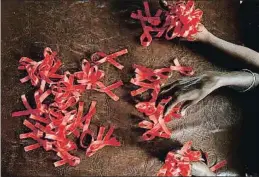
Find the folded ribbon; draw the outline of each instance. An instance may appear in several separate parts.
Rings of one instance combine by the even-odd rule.
[[[168,153],[165,160],[165,164],[162,166],[157,174],[157,176],[191,176],[191,162],[195,162],[204,161],[204,159],[202,159],[202,155],[201,151],[195,151],[191,150],[192,141],[187,141],[181,149],[175,152],[172,151]],[[210,168],[213,171],[215,171],[222,167],[226,165],[226,161],[223,161]]]
[[[158,97],[159,91],[160,93],[161,86],[165,81],[165,80],[169,78],[172,71],[177,71],[184,75],[190,75],[194,74],[192,68],[180,66],[179,62],[176,58],[174,61],[174,65],[167,68],[156,69],[154,70],[138,65],[134,65],[136,76],[131,79],[131,83],[140,87],[139,89],[130,92],[132,96],[135,96],[141,94],[149,90],[152,91],[150,100],[145,102],[140,102],[135,106],[139,112],[143,113],[149,117],[150,121],[145,120],[139,123],[139,127],[149,130],[141,136],[143,140],[153,140],[156,136],[166,138],[171,138],[172,132],[167,128],[166,123],[171,121],[172,117],[176,118],[180,118],[182,116],[179,114],[180,108],[180,104],[170,110],[169,114],[165,116],[163,114],[166,104],[170,101],[171,97],[163,100],[156,107],[155,103]]]
[[[168,6],[168,11],[157,10],[155,17],[151,15],[149,7],[148,2],[144,2],[144,7],[145,17],[141,10],[137,10],[137,13],[133,12],[130,16],[135,19],[140,20],[143,31],[143,33],[140,38],[141,45],[146,47],[150,45],[152,41],[152,36],[150,32],[155,33],[154,37],[159,38],[165,34],[165,38],[168,40],[171,40],[176,37],[183,37],[188,39],[186,40],[193,40],[192,36],[198,32],[197,27],[202,17],[203,13],[200,9],[195,9],[194,1],[190,0],[186,3],[183,1],[178,1],[173,4]],[[162,18],[165,17],[165,20]]]

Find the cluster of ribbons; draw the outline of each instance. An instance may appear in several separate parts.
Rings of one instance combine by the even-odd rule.
[[[193,36],[198,32],[197,28],[200,21],[202,17],[203,13],[200,9],[195,9],[195,5],[193,0],[190,0],[187,2],[181,0],[174,3],[175,4],[168,5],[168,10],[164,11],[159,9],[154,16],[151,15],[148,2],[144,2],[144,16],[142,10],[137,10],[137,12],[132,12],[131,17],[140,21],[144,33],[140,36],[141,45],[146,46],[150,45],[153,37],[160,38],[164,35],[167,40],[171,40],[176,37],[180,37],[187,38],[187,40],[193,40]]]
[[[136,106],[139,112],[141,112],[148,116],[149,120],[144,120],[139,123],[139,127],[143,128],[148,130],[142,135],[142,140],[151,140],[156,137],[171,138],[172,132],[167,128],[166,123],[170,121],[173,117],[176,118],[180,118],[181,116],[179,113],[180,105],[177,106],[171,109],[170,113],[164,116],[164,109],[166,104],[170,101],[171,97],[162,100],[156,105],[157,98],[161,88],[161,85],[169,78],[172,71],[178,71],[182,74],[187,75],[193,75],[194,73],[191,67],[184,67],[180,65],[177,59],[175,59],[174,62],[175,65],[167,68],[156,69],[154,70],[138,65],[134,65],[136,76],[131,79],[131,83],[140,87],[140,88],[131,92],[131,95],[134,96],[141,94],[147,91],[151,91],[151,100],[144,102],[139,102]]]
[[[82,65],[82,70],[73,74],[67,71],[63,74],[58,74],[60,68],[62,63],[57,57],[56,52],[52,52],[51,48],[45,48],[44,53],[44,60],[37,62],[24,56],[19,60],[20,65],[18,69],[27,71],[29,75],[20,80],[23,83],[30,80],[32,85],[38,88],[34,95],[35,109],[30,105],[24,94],[21,97],[26,110],[16,112],[12,113],[12,117],[23,116],[29,116],[29,119],[25,119],[23,124],[32,131],[20,135],[20,139],[32,138],[37,143],[24,147],[25,151],[33,150],[42,147],[47,151],[54,150],[61,159],[53,164],[57,167],[66,164],[73,166],[80,164],[80,158],[70,153],[78,148],[74,141],[69,137],[71,135],[76,138],[80,138],[80,145],[86,149],[86,156],[91,156],[98,150],[106,146],[120,146],[120,142],[117,141],[115,137],[111,137],[115,127],[112,125],[104,137],[105,127],[101,127],[96,138],[89,127],[92,118],[96,112],[96,101],[92,101],[88,113],[83,114],[84,106],[84,102],[79,101],[81,96],[85,90],[94,90],[105,93],[116,101],[120,98],[111,91],[123,85],[121,80],[109,86],[105,86],[100,80],[105,76],[104,71],[98,69],[98,65],[107,62],[122,70],[122,65],[115,61],[117,57],[127,53],[127,49],[109,55],[100,52],[93,54],[90,61],[83,60]],[[84,145],[84,139],[87,134],[92,135],[92,141],[88,147]],[[78,105],[78,109],[74,108]]]
[[[185,143],[183,147],[179,150],[175,152],[172,151],[168,153],[165,160],[165,164],[162,166],[157,175],[158,176],[190,176],[192,175],[191,170],[191,164],[192,162],[196,162],[205,161],[203,160],[201,151],[195,151],[191,150],[191,148],[192,142],[190,141],[186,143]],[[225,160],[218,163],[210,168],[213,172],[225,166],[226,165],[226,161]],[[208,157],[205,158],[207,158],[206,160],[208,161]]]

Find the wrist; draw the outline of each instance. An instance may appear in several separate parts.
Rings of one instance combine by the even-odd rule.
[[[239,71],[235,72],[231,72],[225,73],[220,76],[218,76],[219,78],[218,86],[221,87],[226,86],[231,87],[237,90],[241,90],[239,91],[245,90],[250,87],[251,87],[251,84],[254,87],[258,85],[258,83],[257,79],[258,75],[257,74],[253,74],[249,72],[243,71]]]
[[[212,75],[212,80],[214,83],[214,89],[221,88],[219,87],[227,86],[228,82],[227,84],[227,77],[229,77],[225,75],[228,75],[224,72],[213,72]]]
[[[219,87],[230,86],[231,84],[230,77],[231,77],[229,73],[226,73],[222,74],[224,73],[220,74],[222,75],[216,76],[218,81],[217,86],[218,84],[218,89]]]
[[[206,43],[212,43],[210,42],[214,40],[213,39],[215,36],[211,33],[208,31],[206,31],[206,33],[205,37],[201,39],[201,42]]]
[[[206,29],[204,25],[200,24],[199,24],[197,28],[198,32],[197,33],[194,37],[196,41],[202,42],[204,43],[208,43],[210,42],[212,37],[213,37],[212,33],[211,33]]]

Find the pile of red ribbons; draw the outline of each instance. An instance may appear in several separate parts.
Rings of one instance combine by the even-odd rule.
[[[29,120],[25,119],[23,124],[32,131],[20,135],[20,139],[32,138],[37,143],[24,147],[25,151],[33,150],[42,147],[47,151],[54,150],[61,159],[53,164],[57,167],[67,163],[72,166],[80,164],[80,158],[72,155],[70,151],[77,150],[77,145],[70,137],[80,138],[80,144],[83,148],[87,148],[86,152],[86,156],[91,156],[98,150],[106,146],[120,146],[120,142],[117,141],[115,137],[111,137],[114,130],[114,126],[112,126],[104,137],[105,127],[100,127],[96,140],[93,132],[89,128],[90,122],[96,111],[96,101],[92,101],[91,105],[87,114],[83,115],[84,103],[79,101],[81,96],[85,90],[94,90],[105,93],[116,101],[120,98],[111,91],[123,85],[121,80],[109,86],[105,86],[101,81],[104,76],[104,72],[98,69],[98,65],[107,62],[122,70],[122,65],[115,61],[117,57],[127,53],[126,49],[110,55],[99,52],[92,55],[91,61],[83,60],[82,65],[82,70],[73,74],[66,72],[63,74],[58,74],[62,62],[57,58],[57,54],[47,47],[44,51],[44,60],[37,62],[24,56],[19,60],[20,65],[18,69],[27,71],[28,75],[20,81],[23,83],[30,80],[32,85],[39,88],[34,94],[34,98],[36,107],[32,108],[23,94],[21,97],[26,110],[12,113],[12,117],[23,116],[29,115]],[[88,147],[84,145],[84,139],[87,134],[92,135],[92,141]],[[78,109],[74,108],[78,105]]]
[[[193,0],[189,0],[186,4],[185,1],[180,0],[171,5],[168,5],[168,10],[163,12],[160,8],[153,17],[151,14],[149,7],[148,2],[144,2],[144,16],[142,10],[137,10],[137,13],[132,12],[131,16],[132,18],[140,20],[143,31],[143,33],[140,38],[141,45],[146,46],[150,45],[153,37],[158,38],[162,37],[164,35],[167,40],[171,40],[176,37],[183,37],[188,39],[186,40],[193,40],[193,35],[197,33],[197,28],[200,21],[202,17],[203,13],[200,9],[195,9],[195,5]],[[165,20],[162,18],[165,17]]]
[[[151,97],[150,101],[145,102],[141,102],[136,105],[138,111],[143,113],[149,117],[150,121],[145,120],[139,123],[139,127],[149,130],[142,135],[142,140],[151,140],[158,136],[158,137],[169,138],[171,137],[172,132],[167,128],[166,123],[170,121],[173,117],[175,118],[179,118],[182,116],[178,113],[181,107],[179,105],[173,108],[168,115],[165,116],[163,115],[165,104],[169,102],[171,98],[165,99],[156,105],[155,104],[162,85],[170,76],[169,74],[173,71],[178,71],[184,75],[193,75],[194,73],[191,67],[184,67],[180,65],[176,58],[174,61],[175,66],[171,66],[168,68],[155,69],[155,70],[138,65],[134,65],[136,75],[135,78],[131,79],[131,83],[140,87],[140,88],[131,92],[131,95],[134,96],[141,94],[149,90],[152,90]]]
[[[157,175],[158,176],[191,176],[191,162],[197,162],[204,161],[204,159],[202,159],[202,155],[201,151],[195,151],[191,150],[192,141],[189,141],[179,150],[175,152],[169,152],[165,160],[165,164],[162,166]],[[212,167],[210,168],[213,172],[226,165],[226,161],[225,160],[218,163]],[[209,159],[206,156],[207,160]]]

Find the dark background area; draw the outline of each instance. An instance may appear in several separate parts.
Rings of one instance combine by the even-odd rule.
[[[102,65],[106,75],[104,83],[109,84],[121,78],[125,83],[130,80],[133,63],[140,64],[154,68],[169,66],[174,58],[178,58],[181,64],[194,67],[197,75],[209,70],[223,71],[228,70],[237,70],[248,66],[238,62],[234,64],[234,59],[210,47],[199,44],[177,41],[154,40],[150,47],[144,48],[139,43],[139,36],[142,32],[140,25],[128,17],[132,11],[143,7],[141,1],[117,0],[104,0],[84,2],[62,1],[7,1],[2,1],[2,52],[1,56],[2,92],[2,127],[1,131],[2,145],[2,176],[62,176],[110,175],[155,175],[163,163],[162,160],[168,151],[177,147],[181,144],[192,139],[194,148],[208,152],[212,162],[219,160],[227,159],[230,164],[223,170],[243,172],[240,166],[240,156],[237,152],[238,143],[243,132],[240,125],[246,116],[254,116],[257,112],[255,101],[259,99],[251,93],[241,95],[231,90],[221,89],[212,94],[191,109],[183,119],[172,121],[170,126],[174,131],[174,140],[155,139],[151,142],[139,143],[138,138],[142,132],[137,129],[137,122],[144,117],[138,113],[127,97],[129,83],[114,92],[121,97],[120,101],[115,102],[102,93],[87,92],[82,99],[88,104],[94,99],[98,101],[97,106],[97,113],[92,121],[94,125],[107,125],[111,123],[116,125],[115,136],[122,142],[122,147],[106,147],[90,158],[86,158],[82,150],[77,151],[77,155],[81,157],[81,163],[75,167],[63,166],[55,169],[53,162],[57,160],[54,153],[39,149],[25,153],[23,147],[33,142],[19,139],[19,134],[27,131],[22,124],[25,117],[17,118],[11,118],[11,112],[24,109],[20,98],[21,94],[31,95],[32,88],[29,83],[22,84],[18,81],[25,74],[17,70],[19,57],[26,56],[39,60],[45,47],[49,47],[58,52],[63,63],[62,70],[76,71],[80,69],[80,62],[82,58],[87,58],[92,53],[99,51],[110,53],[126,48],[130,50],[128,54],[118,59],[126,68],[121,72],[109,64]],[[206,1],[197,1],[197,7],[204,11],[203,22],[207,29],[217,36],[231,42],[242,44],[239,25],[239,2],[235,0],[210,0]],[[151,9],[158,9],[158,1],[152,0]],[[175,73],[171,80],[179,79],[179,74]],[[246,110],[250,110],[248,115]]]

